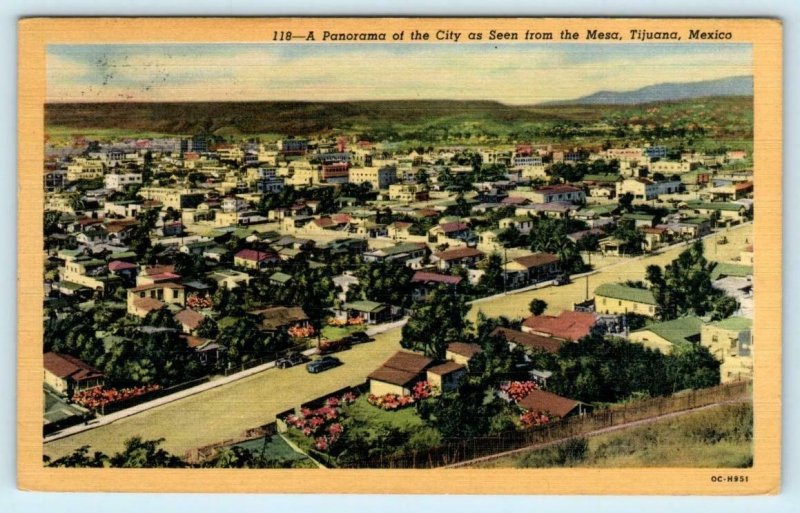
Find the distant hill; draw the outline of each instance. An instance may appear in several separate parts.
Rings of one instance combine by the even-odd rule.
[[[80,129],[101,128],[135,130],[160,133],[187,134],[206,132],[233,134],[265,134],[269,133],[302,135],[320,133],[338,129],[369,129],[377,126],[426,124],[437,120],[470,121],[475,122],[488,120],[507,123],[562,120],[557,111],[539,110],[535,111],[492,101],[400,100],[396,101],[310,102],[175,102],[141,103],[55,103],[45,106],[46,126]]]
[[[148,134],[190,135],[204,133],[227,138],[241,136],[264,136],[268,139],[287,135],[306,136],[349,134],[366,140],[413,144],[481,144],[487,141],[563,141],[577,137],[588,137],[594,141],[638,136],[630,124],[668,125],[670,130],[702,126],[703,134],[695,134],[717,140],[726,139],[747,140],[752,138],[752,95],[682,100],[632,105],[549,105],[519,106],[490,101],[413,100],[391,101],[313,102],[249,102],[53,103],[45,105],[45,119],[48,135],[63,143],[76,135],[95,137],[143,137]]]
[[[721,79],[693,82],[663,83],[623,92],[602,91],[573,100],[550,102],[543,105],[632,105],[637,104],[681,100],[706,97],[749,96],[753,95],[753,79],[750,75],[730,77]]]

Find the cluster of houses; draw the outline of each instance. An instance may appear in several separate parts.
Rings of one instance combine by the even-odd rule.
[[[654,251],[675,241],[702,236],[719,227],[746,222],[752,214],[752,174],[747,153],[732,151],[717,156],[690,152],[675,156],[662,147],[620,148],[557,148],[522,144],[515,147],[473,150],[483,163],[503,167],[502,179],[473,184],[474,191],[459,193],[449,187],[451,177],[475,172],[474,166],[461,164],[464,148],[430,148],[400,153],[378,144],[346,138],[311,140],[290,137],[271,143],[222,144],[203,135],[186,138],[141,139],[89,146],[85,141],[49,154],[44,174],[45,212],[54,216],[47,233],[46,301],[75,298],[123,301],[128,315],[140,318],[166,307],[181,327],[188,344],[206,363],[217,357],[221,348],[212,340],[197,337],[197,330],[212,311],[204,299],[217,288],[247,287],[257,273],[267,273],[272,287],[292,287],[294,277],[280,266],[302,256],[318,267],[336,255],[349,255],[364,262],[386,262],[413,268],[413,300],[421,300],[438,286],[457,287],[465,280],[478,282],[489,254],[502,253],[507,288],[520,288],[559,277],[563,273],[558,255],[516,248],[508,257],[501,234],[511,228],[525,236],[535,229],[537,217],[583,221],[588,228],[568,235],[573,242],[591,233],[600,239],[599,250],[606,254],[623,254],[630,249],[610,235],[619,221],[630,221],[645,237],[641,251]],[[596,329],[608,329],[619,324],[613,317],[633,313],[653,317],[654,301],[647,291],[606,283],[595,291],[595,312],[564,312],[557,317],[539,316],[526,320],[521,330],[497,329],[512,345],[552,351]],[[375,392],[407,394],[415,381],[423,378],[447,390],[460,380],[477,348],[454,342],[444,363],[400,352],[369,376]],[[733,379],[752,369],[747,306],[742,306],[743,316],[712,324],[696,319],[681,320],[682,339],[707,345],[724,363],[726,377]],[[70,356],[53,354],[45,360],[45,382],[64,393],[102,383],[102,374]],[[151,213],[156,222],[145,235],[163,263],[180,254],[203,259],[210,271],[187,279],[172,264],[146,265],[133,243],[141,240],[142,215]],[[402,314],[395,305],[369,301],[344,302],[330,314],[343,320],[359,317],[366,324],[384,323]],[[301,307],[275,307],[255,311],[263,331],[307,327],[308,317]],[[554,183],[549,174],[550,165],[617,161],[616,173],[588,175],[573,183]],[[719,285],[744,298],[753,296],[744,262],[720,263]],[[632,339],[665,350],[682,341],[663,336],[664,330],[656,325],[627,335]],[[311,193],[327,189],[339,192],[348,183],[364,188],[365,196],[334,194],[335,209]],[[265,209],[263,200],[290,187],[299,192],[291,204]],[[233,236],[247,241],[244,247],[233,251],[224,243]],[[658,217],[636,206],[664,208],[669,214]],[[628,197],[635,211],[622,212],[618,201]],[[486,223],[497,211],[504,214],[496,224]],[[546,384],[546,368],[535,377]]]

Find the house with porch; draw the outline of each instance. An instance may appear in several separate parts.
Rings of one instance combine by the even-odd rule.
[[[365,300],[344,303],[336,315],[337,319],[346,320],[360,317],[365,324],[378,324],[388,322],[392,319],[392,307],[386,304]]]
[[[518,288],[550,279],[554,278],[562,273],[559,256],[548,253],[535,253],[530,255],[513,259],[505,265],[508,286],[512,288]]]

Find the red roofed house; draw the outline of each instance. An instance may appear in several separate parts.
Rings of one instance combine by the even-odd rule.
[[[44,383],[52,388],[58,393],[70,396],[79,391],[103,386],[105,377],[103,373],[82,361],[72,356],[53,352],[48,352],[43,355],[44,367]]]
[[[553,354],[557,353],[563,343],[561,340],[530,333],[524,332],[502,327],[497,327],[491,334],[491,336],[498,336],[507,340],[511,348],[521,346],[526,349],[534,351],[544,351]]]
[[[582,312],[570,311],[564,310],[557,316],[542,315],[530,317],[524,320],[521,328],[523,332],[534,334],[546,337],[551,337],[566,341],[576,341],[590,334],[593,328],[596,324],[599,318],[594,312]]]
[[[370,393],[375,395],[396,394],[402,396],[409,396],[415,383],[422,380],[425,372],[433,363],[433,359],[419,354],[403,351],[398,351],[378,368],[369,375]]]
[[[572,415],[582,415],[588,411],[589,407],[579,401],[562,397],[555,394],[538,389],[534,389],[525,397],[517,403],[520,407],[530,412],[543,413],[547,414],[551,420],[565,418]]]
[[[485,256],[483,252],[471,247],[457,247],[433,254],[432,261],[436,263],[437,267],[442,270],[447,270],[456,265],[462,265],[468,267],[473,266]]]
[[[110,272],[127,280],[135,280],[138,270],[138,266],[132,263],[119,260],[109,262],[108,267]]]
[[[200,325],[205,318],[204,315],[194,310],[189,309],[185,309],[175,314],[175,319],[181,326],[184,333],[192,334]]]
[[[280,260],[279,256],[274,251],[268,250],[264,250],[242,249],[234,255],[234,265],[242,268],[256,270],[264,268],[270,264],[279,262]]]
[[[463,277],[421,271],[417,271],[412,277],[411,282],[414,287],[412,294],[414,300],[420,300],[428,295],[436,288],[442,285],[450,287],[456,287],[463,281]]]
[[[426,372],[427,380],[430,386],[434,387],[443,392],[451,391],[457,388],[459,383],[467,374],[467,369],[465,365],[452,361],[447,362],[428,368]]]
[[[451,342],[446,349],[445,358],[459,364],[465,365],[469,366],[469,361],[476,355],[482,352],[480,345],[472,343],[456,342]]]
[[[556,255],[548,253],[536,253],[518,258],[506,263],[507,282],[511,288],[516,288],[526,286],[530,284],[552,279],[561,274],[560,260]]]
[[[181,307],[185,305],[185,293],[183,285],[169,282],[157,283],[138,286],[127,290],[127,312],[132,315],[144,317],[151,311],[159,309],[168,303],[177,305]]]
[[[431,228],[428,232],[428,242],[433,243],[443,243],[447,241],[447,239],[462,241],[469,239],[472,233],[468,225],[463,222],[457,221],[455,222],[449,222],[440,224]]]

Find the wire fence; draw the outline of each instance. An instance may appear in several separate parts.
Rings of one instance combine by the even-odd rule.
[[[584,435],[602,429],[727,401],[748,394],[749,381],[739,381],[705,389],[695,390],[670,396],[653,398],[595,411],[591,413],[572,417],[523,431],[509,431],[498,435],[449,440],[445,443],[427,450],[413,451],[400,455],[385,456],[381,454],[375,457],[350,464],[353,468],[431,468],[447,466],[523,448]]]

